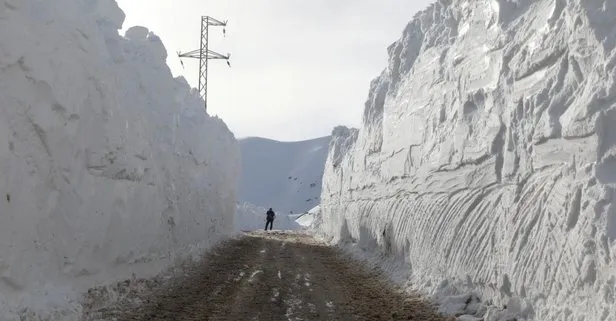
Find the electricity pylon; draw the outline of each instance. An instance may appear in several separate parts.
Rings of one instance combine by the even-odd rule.
[[[189,52],[183,53],[178,52],[178,56],[181,58],[192,58],[199,59],[199,85],[198,89],[201,97],[204,101],[204,107],[207,112],[207,96],[208,74],[208,61],[211,59],[226,60],[228,66],[230,67],[230,54],[224,55],[216,52],[209,49],[209,26],[223,26],[223,36],[226,36],[226,29],[227,21],[222,22],[209,16],[201,16],[201,29],[200,48]],[[180,59],[182,65],[183,67],[183,63]]]

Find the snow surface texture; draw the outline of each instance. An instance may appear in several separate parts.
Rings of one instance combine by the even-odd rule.
[[[253,231],[265,228],[267,208],[260,207],[250,203],[240,202],[238,204],[235,219],[235,227],[236,231]],[[279,213],[275,211],[276,213],[276,217],[273,224],[273,229],[280,230],[292,230],[297,229],[301,226],[295,222],[296,216],[283,213]]]
[[[91,287],[130,277],[133,272],[139,276],[156,273],[181,256],[195,253],[233,231],[239,166],[239,146],[223,121],[204,114],[202,102],[183,79],[174,79],[165,63],[166,51],[160,39],[143,27],[130,28],[125,38],[118,34],[125,16],[113,0],[0,0],[0,320],[33,319],[72,320],[70,313],[79,313],[76,294]]]
[[[320,206],[315,207],[304,214],[298,215],[296,219],[295,218],[295,222],[301,226],[306,229],[312,229],[314,225],[315,217],[319,216],[320,210]]]
[[[281,142],[263,138],[248,138],[240,140],[242,156],[242,173],[239,197],[240,201],[250,203],[260,207],[268,208],[272,207],[278,214],[291,214],[304,213],[320,203],[321,185],[330,136],[305,141],[291,142]]]
[[[355,242],[359,248],[387,253],[403,261],[412,274],[413,286],[436,296],[477,292],[481,298],[523,316],[517,320],[616,320],[616,200],[614,190],[616,178],[616,2],[600,0],[480,0],[474,1],[442,0],[416,16],[406,28],[401,39],[389,47],[390,66],[372,83],[361,130],[335,129],[325,170],[321,206],[322,214],[315,222],[319,231],[336,243]],[[489,310],[485,320],[498,320]]]

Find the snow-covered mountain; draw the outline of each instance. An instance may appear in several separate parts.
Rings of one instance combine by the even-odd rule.
[[[507,320],[506,313],[517,313],[519,320],[616,320],[616,268],[616,125],[616,2],[601,0],[441,0],[416,16],[405,29],[400,40],[389,47],[390,65],[372,83],[360,130],[335,129],[325,169],[320,217],[317,221],[319,231],[337,242],[354,242],[366,249],[387,253],[406,263],[412,283],[426,294],[443,295],[476,292],[485,303],[492,302],[483,320]]]
[[[202,102],[183,79],[174,79],[165,63],[166,51],[160,39],[143,27],[131,28],[124,38],[118,34],[125,16],[113,0],[63,0],[47,1],[25,0],[1,0],[0,5],[0,196],[0,320],[75,320],[73,312],[78,313],[77,292],[135,275],[140,276],[156,273],[176,259],[195,253],[233,231],[239,164],[239,147],[233,135],[221,120],[207,116],[203,111]]]
[[[272,207],[278,214],[303,213],[320,203],[321,185],[330,136],[310,140],[295,142],[283,142],[262,138],[246,138],[240,140],[240,147],[242,155],[242,169],[239,196],[240,201],[253,204],[259,207],[267,208]]]

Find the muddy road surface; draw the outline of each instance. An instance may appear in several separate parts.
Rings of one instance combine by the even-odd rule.
[[[144,293],[137,304],[127,305],[113,309],[107,308],[96,311],[102,320],[166,321],[171,320],[193,321],[210,320],[346,320],[394,320],[439,321],[448,319],[436,314],[433,307],[418,298],[404,295],[385,282],[383,277],[376,272],[368,270],[333,248],[319,244],[307,235],[277,232],[249,234],[224,243],[212,250],[202,263],[191,268],[189,272],[171,286],[167,285],[150,293]]]

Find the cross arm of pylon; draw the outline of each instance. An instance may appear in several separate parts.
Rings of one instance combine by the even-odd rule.
[[[211,50],[207,50],[207,55],[203,55],[208,59],[221,59],[226,60],[230,59],[230,54],[224,55]],[[199,49],[184,53],[180,53],[177,55],[181,58],[190,58],[201,59],[201,51]]]
[[[183,58],[193,58],[200,59],[201,57],[200,52],[201,54],[201,50],[199,49],[197,49],[192,51],[184,53],[178,53],[178,57]]]
[[[207,23],[211,26],[225,26],[227,25],[227,21],[222,22],[214,18],[208,16],[204,18],[208,19],[207,20]]]
[[[224,55],[211,50],[208,50],[207,55],[207,59],[223,59],[227,60],[230,58],[230,54]]]

